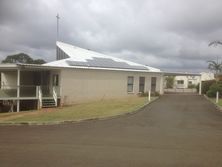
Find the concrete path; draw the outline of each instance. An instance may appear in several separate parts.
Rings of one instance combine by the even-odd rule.
[[[76,167],[80,166],[85,167],[145,167],[183,167],[187,166],[196,167],[222,167],[222,113],[216,110],[213,105],[204,99],[204,97],[195,95],[165,95],[155,102],[148,106],[138,113],[113,119],[101,121],[91,121],[75,124],[71,124],[48,126],[27,126],[5,127],[0,127],[0,166],[15,167],[28,167],[32,166],[41,167],[48,166],[57,167]]]

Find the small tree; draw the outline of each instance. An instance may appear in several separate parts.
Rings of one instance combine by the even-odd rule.
[[[215,77],[217,81],[218,79],[218,74],[222,72],[222,63],[220,63],[218,62],[218,58],[217,56],[217,61],[216,62],[214,61],[208,61],[209,65],[208,63],[208,69],[209,69],[215,73]],[[222,42],[220,41],[213,41],[209,43],[208,46],[215,46],[216,47],[218,45],[222,45]]]
[[[211,42],[207,45],[209,46],[213,46],[222,45],[222,42],[220,41],[215,41]]]
[[[166,88],[173,88],[174,84],[175,78],[174,76],[168,76],[165,78],[166,82]]]
[[[32,60],[34,61],[30,64],[42,64],[47,63],[42,59],[35,59],[37,60]]]
[[[3,63],[14,63],[12,64],[16,63],[20,63],[33,64],[42,64],[46,63],[43,59],[39,59],[35,60],[33,59],[28,55],[24,53],[18,53],[20,54],[11,55],[7,56],[2,62]]]
[[[215,61],[208,61],[209,65],[208,63],[208,69],[209,69],[215,73],[217,77],[218,73],[220,73],[222,70],[222,63],[218,63],[218,60],[217,62]]]

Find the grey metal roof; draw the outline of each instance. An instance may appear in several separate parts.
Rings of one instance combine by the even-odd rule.
[[[148,70],[148,68],[143,66],[141,66],[131,65],[124,62],[119,62],[115,61],[110,58],[103,58],[93,57],[93,59],[86,59],[86,62],[79,61],[67,60],[67,63],[71,66],[82,66],[95,67],[108,68],[112,68],[127,69],[144,70]]]
[[[48,66],[66,68],[83,68],[92,69],[113,70],[134,71],[149,72],[161,72],[160,69],[155,68],[145,65],[126,60],[111,56],[106,55],[89,50],[81,48],[68,44],[61,42],[57,42],[57,61],[50,62],[43,65],[44,66]]]

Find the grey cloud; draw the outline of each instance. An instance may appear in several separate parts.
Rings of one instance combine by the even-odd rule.
[[[9,0],[0,0],[0,59],[9,54],[20,52],[25,52],[37,58],[43,58],[49,61],[55,59],[56,23],[56,14],[59,13],[61,17],[60,22],[60,40],[85,48],[141,63],[167,70],[190,70],[197,71],[206,70],[207,66],[207,60],[221,58],[222,46],[215,47],[208,47],[208,43],[213,40],[221,40],[222,30],[221,10],[222,2],[218,0],[195,0],[197,1],[189,0],[185,1],[181,0],[122,0],[118,1],[104,0],[66,0],[62,1],[56,0],[45,1],[43,0],[35,1],[21,0],[17,1]]]

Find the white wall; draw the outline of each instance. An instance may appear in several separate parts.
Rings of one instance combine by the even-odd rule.
[[[174,88],[188,88],[189,82],[192,82],[192,84],[197,85],[199,83],[200,79],[200,77],[198,76],[176,76],[175,79]],[[184,82],[184,84],[179,84],[176,82],[180,80],[183,80]]]
[[[145,92],[151,88],[151,77],[157,77],[156,90],[161,93],[163,92],[163,85],[162,87],[163,82],[162,75],[160,74],[147,73],[137,72],[111,71],[105,70],[98,70],[76,69],[61,69],[61,87],[62,99],[63,103],[68,104],[74,103],[79,101],[83,101],[96,99],[109,98],[121,97],[135,95],[139,94],[139,77],[145,77]],[[127,93],[127,76],[134,76],[134,91],[131,93]]]
[[[203,81],[210,80],[214,80],[215,79],[214,74],[215,73],[209,72],[205,72],[201,73],[201,80]]]

